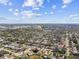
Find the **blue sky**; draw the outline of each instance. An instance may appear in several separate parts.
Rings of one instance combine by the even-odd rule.
[[[78,6],[79,4],[79,0],[0,0],[0,23],[79,23],[79,6]]]

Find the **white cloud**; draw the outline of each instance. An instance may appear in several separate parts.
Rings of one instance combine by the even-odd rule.
[[[66,8],[67,6],[68,5],[63,5],[62,8]]]
[[[79,14],[71,14],[71,16],[70,14],[68,18],[67,16],[68,20],[74,21],[74,22],[79,20]]]
[[[18,16],[20,14],[17,12],[12,13],[16,16]]]
[[[22,16],[27,17],[32,17],[33,15],[32,11],[23,11],[21,12]]]
[[[79,17],[75,17],[75,18],[72,19],[74,20],[79,20]]]
[[[23,6],[22,4],[23,7],[27,6],[34,7],[41,7],[43,5],[44,1],[45,0],[25,0]]]
[[[63,5],[62,8],[66,8],[73,0],[61,0],[63,1]]]
[[[20,10],[16,9],[15,8],[15,12],[18,12]]]
[[[0,16],[0,21],[3,20],[9,20],[7,18]]]
[[[21,14],[23,18],[30,18],[34,17],[41,16],[41,14],[35,13],[34,13],[31,11],[22,11]]]
[[[69,15],[69,18],[78,17],[79,15],[77,14],[73,14]]]
[[[12,6],[12,3],[10,2],[7,4],[10,6]]]
[[[16,9],[9,8],[8,11],[14,13],[12,14],[16,16],[20,15],[19,11],[20,10]]]
[[[50,12],[44,12],[45,15],[51,14],[52,15],[55,13],[52,11]]]
[[[14,10],[11,8],[9,9],[7,10],[11,12]]]
[[[53,11],[49,13],[53,15],[55,13]]]
[[[18,9],[14,9],[13,13],[15,16],[19,16],[20,14],[20,13]]]
[[[0,0],[0,4],[8,5],[6,4],[11,0]]]
[[[53,5],[52,8],[55,9],[56,9],[56,5]]]
[[[40,8],[38,6],[37,8],[33,8],[32,10],[39,10]]]
[[[47,12],[43,13],[46,15],[49,13]]]
[[[73,1],[71,0],[63,0],[63,3],[65,4],[69,4]]]

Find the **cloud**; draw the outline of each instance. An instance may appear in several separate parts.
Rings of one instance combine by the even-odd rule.
[[[79,21],[79,14],[71,14],[71,16],[70,14],[68,18],[67,16],[68,19],[66,20],[75,22]]]
[[[48,15],[48,12],[43,13],[46,15]]]
[[[55,9],[56,9],[56,5],[53,5],[52,8]]]
[[[16,16],[18,16],[20,14],[17,12],[12,13]]]
[[[61,0],[63,1],[63,5],[62,8],[66,8],[70,3],[72,3],[73,0]]]
[[[30,18],[34,17],[41,16],[41,14],[35,13],[34,13],[31,11],[22,11],[21,14],[23,18]]]
[[[32,11],[23,11],[21,12],[22,16],[29,17],[33,16],[33,15]]]
[[[20,10],[16,9],[9,8],[8,11],[14,13],[12,14],[16,16],[20,15],[19,11]]]
[[[55,13],[53,11],[49,13],[53,15]]]
[[[68,5],[63,5],[62,8],[66,8],[67,6]]]
[[[19,10],[18,9],[14,9],[14,13],[12,13],[16,16],[19,16],[20,14]]]
[[[25,7],[27,6],[34,7],[41,7],[43,5],[44,1],[45,0],[25,0],[23,5],[21,6]]]
[[[8,5],[6,4],[11,0],[0,0],[0,4]]]
[[[77,14],[73,14],[69,15],[69,18],[79,17],[79,15]]]
[[[11,12],[14,10],[11,8],[9,9],[7,10]]]
[[[16,9],[13,11],[17,12],[20,10]]]
[[[32,10],[40,10],[40,8],[38,6],[37,8],[33,8]]]
[[[3,17],[0,16],[0,20],[9,20],[7,18]]]
[[[12,6],[12,2],[9,2],[8,5],[11,6]]]
[[[71,0],[63,0],[63,3],[65,4],[69,4],[73,1]]]

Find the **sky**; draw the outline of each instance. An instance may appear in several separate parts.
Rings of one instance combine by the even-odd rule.
[[[21,24],[34,23],[50,23],[48,24],[53,23],[51,24],[56,23],[67,23],[65,24],[70,23],[70,24],[73,23],[79,23],[79,0],[0,0],[0,24],[6,23],[7,25],[7,23],[10,24],[18,24],[23,23]]]

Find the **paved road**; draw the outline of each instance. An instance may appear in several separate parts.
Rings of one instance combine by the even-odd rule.
[[[10,50],[4,48],[0,48],[0,51],[4,51],[8,52],[14,56],[20,56],[21,54],[13,52]]]

